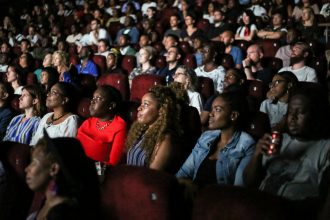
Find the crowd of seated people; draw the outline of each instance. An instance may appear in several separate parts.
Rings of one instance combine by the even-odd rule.
[[[302,0],[230,0],[216,1],[206,0],[158,1],[142,0],[100,0],[96,1],[78,0],[46,1],[29,2],[26,8],[11,6],[0,18],[0,141],[19,143],[31,147],[31,163],[26,169],[26,182],[32,191],[44,193],[45,198],[38,211],[31,214],[28,219],[50,219],[58,214],[70,218],[87,218],[81,210],[91,204],[77,193],[84,193],[87,187],[94,187],[94,174],[105,175],[114,167],[122,164],[165,172],[176,178],[190,193],[189,199],[193,199],[195,191],[213,184],[252,188],[277,195],[295,209],[311,204],[309,215],[316,215],[326,201],[330,183],[329,164],[330,135],[326,127],[329,120],[329,82],[330,74],[326,51],[330,46],[323,34],[325,29],[317,24],[330,20],[330,6],[326,1]],[[281,134],[280,149],[270,153],[271,137],[267,129],[262,129],[258,135],[250,131],[260,127],[254,121],[258,114],[267,118],[263,125]],[[75,155],[86,164],[86,174],[75,174],[77,167],[69,164]],[[47,168],[50,172],[44,173],[42,185],[35,185],[36,169]],[[86,175],[92,175],[86,186],[74,186],[79,181],[84,181]],[[0,158],[0,185],[2,172],[6,172],[7,162],[2,167]],[[95,199],[95,217],[98,194],[93,197],[87,189],[89,199]],[[89,171],[90,161],[95,162],[95,173]],[[73,148],[66,156],[64,147]],[[89,106],[84,106],[82,102],[87,100]],[[328,186],[320,188],[325,181]]]

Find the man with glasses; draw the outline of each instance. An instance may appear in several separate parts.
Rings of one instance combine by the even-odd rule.
[[[318,80],[315,69],[312,68],[305,65],[306,61],[310,54],[310,49],[308,45],[306,43],[302,42],[296,42],[292,48],[292,52],[290,57],[290,61],[291,65],[288,67],[284,67],[278,72],[286,71],[290,71],[294,73],[300,82],[301,81],[310,82],[315,82],[317,84]]]

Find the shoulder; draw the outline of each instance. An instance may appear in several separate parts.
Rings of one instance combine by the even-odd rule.
[[[207,142],[213,140],[219,136],[221,132],[219,131],[221,130],[211,130],[203,132],[200,138],[198,139],[203,142]]]
[[[114,122],[117,129],[118,130],[126,129],[126,125],[127,125],[124,119],[117,115],[117,116],[114,117],[113,124]]]

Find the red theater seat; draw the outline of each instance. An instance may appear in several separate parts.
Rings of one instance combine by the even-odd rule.
[[[93,61],[97,66],[100,72],[99,72],[100,74],[104,73],[107,67],[106,64],[106,60],[105,56],[101,55],[93,55],[92,59]]]
[[[128,76],[123,74],[113,73],[109,73],[111,74],[105,74],[101,75],[97,82],[97,85],[109,85],[114,87],[119,90],[122,96],[123,100],[128,100],[129,98],[129,87]]]
[[[135,68],[137,63],[136,62],[136,57],[131,55],[127,55],[123,56],[121,64],[121,68],[128,74],[130,74],[134,68]]]
[[[199,86],[198,91],[202,96],[203,100],[205,101],[214,94],[214,85],[213,80],[207,77],[200,77],[202,76],[198,77],[199,81]]]

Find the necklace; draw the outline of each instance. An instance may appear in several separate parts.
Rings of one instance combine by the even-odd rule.
[[[104,125],[101,126],[100,123],[101,123],[100,120],[97,120],[96,123],[96,127],[99,131],[103,130],[109,126],[113,120],[113,119],[106,121]]]
[[[48,122],[45,123],[49,126],[53,125],[54,122],[62,118],[69,113],[65,113],[60,116],[56,118],[54,118],[54,114],[51,116],[51,120]]]

